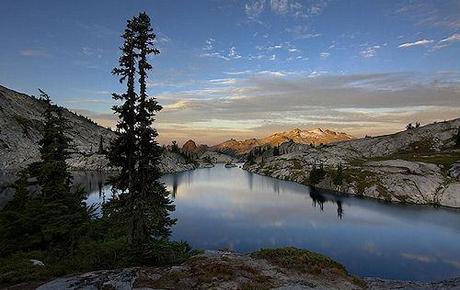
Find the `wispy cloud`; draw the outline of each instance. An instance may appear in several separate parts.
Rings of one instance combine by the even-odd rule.
[[[400,48],[407,48],[417,46],[422,46],[430,44],[434,42],[434,40],[422,39],[423,40],[414,41],[416,42],[411,42],[403,43],[398,46]]]
[[[205,41],[205,46],[203,48],[204,51],[210,51],[214,50],[214,46],[215,40],[214,38],[210,38]]]
[[[261,14],[264,9],[265,5],[265,0],[253,0],[248,3],[245,4],[245,12],[248,17],[253,19],[257,17]]]
[[[321,52],[320,54],[320,58],[323,59],[327,59],[330,55],[330,53],[328,52]]]
[[[436,261],[437,259],[434,257],[429,256],[425,255],[415,254],[407,253],[403,253],[400,255],[404,258],[411,260],[415,260],[419,262],[426,263],[431,263]]]
[[[209,53],[205,53],[201,54],[201,56],[206,57],[211,57],[211,58],[213,57],[229,61],[231,59],[227,57],[226,56],[219,52],[211,52]]]
[[[454,34],[444,39],[440,40],[440,42],[453,42],[460,41],[460,35],[459,33],[455,33],[457,34]]]
[[[230,60],[230,58],[226,56],[226,54],[221,51],[217,51],[215,47],[215,42],[216,42],[214,38],[210,38],[205,41],[205,44],[202,49],[202,53],[200,55],[201,57],[205,57],[216,58],[226,60]]]
[[[368,47],[360,51],[360,55],[365,58],[369,58],[373,57],[377,55],[377,50],[381,48],[380,47],[379,45],[375,45],[375,46]]]
[[[320,15],[328,5],[329,0],[317,0],[306,3],[301,1],[295,0],[252,0],[244,5],[246,15],[251,19],[255,19],[261,15],[263,11],[267,8],[275,14],[277,15],[293,17],[298,18],[308,18],[314,16]]]
[[[48,52],[42,49],[27,48],[19,51],[20,55],[28,57],[49,57],[50,55]]]
[[[234,78],[224,78],[222,79],[213,79],[209,80],[210,83],[218,85],[229,85],[234,84],[238,81]]]
[[[229,52],[228,57],[234,59],[238,59],[242,57],[237,51],[237,50],[235,46],[232,46],[229,50]]]
[[[458,33],[456,33],[446,38],[442,39],[435,45],[433,49],[440,49],[448,46],[455,42],[456,42],[460,41],[460,34]]]
[[[288,28],[286,28],[286,32],[291,33],[295,40],[296,39],[308,39],[320,37],[321,35],[322,34],[311,31],[310,27],[306,25],[298,25]]]
[[[210,38],[205,41],[205,44],[200,55],[202,57],[208,57],[222,59],[228,61],[234,59],[239,59],[243,57],[238,53],[238,52],[236,47],[234,46],[230,47],[226,53],[224,50],[217,50],[215,45],[216,41],[214,38]]]
[[[289,1],[287,0],[270,0],[271,10],[278,14],[284,15],[285,14],[290,11]]]
[[[398,10],[397,8],[396,13],[404,15],[406,19],[413,22],[417,26],[428,26],[443,27],[451,29],[456,29],[460,28],[460,14],[457,12],[460,11],[460,5],[458,1],[406,1]]]
[[[250,70],[246,70],[242,71],[237,71],[229,72],[225,72],[225,74],[230,75],[246,75],[252,73],[252,71]]]

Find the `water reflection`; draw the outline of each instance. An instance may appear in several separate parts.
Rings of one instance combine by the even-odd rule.
[[[172,192],[172,198],[174,199],[176,198],[178,183],[179,183],[178,180],[178,175],[173,175],[172,178],[172,189],[171,194]]]
[[[340,219],[344,218],[343,217],[343,211],[342,202],[339,196],[338,197],[339,193],[335,194],[332,194],[322,193],[314,187],[310,187],[310,196],[312,200],[312,206],[315,207],[319,206],[320,210],[323,211],[324,209],[324,204],[325,202],[329,202],[333,204],[336,204],[337,208],[337,217]]]
[[[320,252],[344,264],[352,273],[364,276],[374,276],[392,279],[429,280],[460,276],[460,211],[418,206],[398,205],[321,191],[293,183],[249,173],[238,168],[226,168],[221,164],[213,168],[207,168],[166,176],[161,179],[171,192],[176,208],[174,215],[178,222],[173,229],[173,239],[187,241],[196,248],[209,249],[228,248],[243,252],[249,252],[264,247],[294,246]],[[110,186],[106,185],[107,176],[90,173],[82,173],[75,178],[89,191],[88,203],[99,203],[111,198]]]

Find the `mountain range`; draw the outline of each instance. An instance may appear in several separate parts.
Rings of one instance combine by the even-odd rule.
[[[254,138],[242,140],[231,139],[219,144],[210,147],[211,150],[231,155],[240,155],[248,153],[252,149],[258,146],[264,146],[268,145],[272,146],[278,146],[286,142],[291,141],[298,144],[311,144],[316,146],[322,144],[327,144],[354,139],[354,137],[348,134],[341,132],[337,132],[327,129],[315,128],[317,129],[307,129],[303,130],[298,128],[288,131],[278,132],[266,137],[260,139]]]

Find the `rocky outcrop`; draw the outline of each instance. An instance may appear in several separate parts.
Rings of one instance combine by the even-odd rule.
[[[183,264],[178,266],[155,268],[133,268],[105,271],[100,271],[65,277],[56,279],[37,288],[39,290],[70,289],[112,289],[119,290],[142,289],[283,289],[362,289],[366,286],[363,281],[350,275],[342,268],[316,268],[314,264],[308,269],[297,270],[281,266],[264,259],[254,258],[249,255],[220,251],[207,251],[200,255],[193,257]]]
[[[38,142],[42,137],[42,132],[44,125],[43,113],[45,109],[45,105],[43,101],[33,97],[10,90],[0,85],[0,169],[18,169],[38,159],[39,154],[38,149]],[[66,134],[72,139],[73,151],[72,158],[75,158],[76,165],[79,166],[82,156],[90,155],[98,151],[101,135],[103,139],[103,147],[106,149],[110,141],[115,135],[112,131],[98,125],[89,119],[78,115],[62,107],[63,116],[68,120],[69,129]],[[96,162],[94,160],[89,163]]]
[[[391,135],[353,140],[315,147],[289,142],[282,144],[279,149],[281,156],[260,156],[244,165],[245,170],[282,179],[290,180],[311,186],[310,173],[314,167],[323,166],[325,176],[315,186],[326,189],[396,202],[403,202],[421,204],[431,204],[452,207],[460,207],[460,162],[455,162],[460,156],[460,150],[454,148],[454,140],[460,126],[460,119],[437,123]],[[339,183],[334,181],[339,163],[343,168],[343,180]]]
[[[454,162],[448,172],[449,176],[452,178],[458,180],[456,181],[460,181],[460,162]]]
[[[75,171],[84,171],[88,170],[95,171],[112,171],[117,169],[109,166],[109,161],[106,156],[102,154],[95,153],[87,155],[81,154],[72,154],[70,159],[65,160],[68,164],[70,170]]]
[[[198,150],[198,146],[196,144],[193,140],[187,140],[182,147],[182,151],[191,152],[196,152]]]
[[[195,169],[197,168],[197,165],[188,161],[184,156],[178,153],[168,151],[164,151],[160,160],[159,169],[165,174],[179,172]]]
[[[460,182],[454,182],[446,185],[440,190],[438,200],[438,204],[444,205],[446,206],[460,208]]]

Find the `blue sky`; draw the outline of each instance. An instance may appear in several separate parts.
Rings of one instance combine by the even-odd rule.
[[[113,102],[109,93],[124,90],[110,73],[119,56],[120,36],[128,19],[144,10],[151,16],[161,54],[152,58],[154,68],[149,79],[149,93],[158,98],[164,109],[157,117],[161,143],[176,139],[182,142],[189,138],[210,144],[230,138],[260,137],[276,131],[294,128],[327,127],[360,136],[388,133],[402,129],[407,122],[419,121],[425,123],[460,116],[460,1],[437,1],[241,0],[176,1],[166,0],[107,1],[15,0],[2,3],[0,23],[0,31],[3,40],[0,44],[0,84],[25,93],[36,94],[39,87],[54,97],[55,102],[91,117],[103,125],[112,126],[116,121],[110,110]]]

